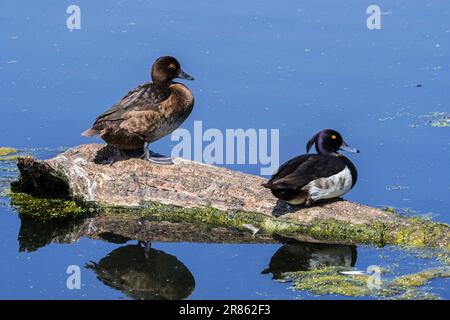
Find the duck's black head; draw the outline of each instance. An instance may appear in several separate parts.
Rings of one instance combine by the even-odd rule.
[[[182,70],[180,64],[174,57],[169,56],[165,56],[157,59],[152,66],[151,75],[153,82],[158,83],[166,83],[171,81],[176,78],[180,78],[188,80],[194,80],[194,78],[189,75]]]
[[[326,129],[319,132],[311,138],[307,144],[307,152],[308,154],[314,143],[317,153],[323,155],[338,155],[338,150],[343,150],[354,153],[359,153],[358,149],[351,147],[344,141],[340,133],[334,130],[330,129]]]

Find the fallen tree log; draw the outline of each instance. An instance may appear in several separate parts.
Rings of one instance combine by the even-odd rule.
[[[19,180],[12,184],[12,192],[24,192],[38,197],[74,199],[76,207],[95,212],[145,216],[157,221],[169,221],[177,223],[191,223],[246,230],[251,233],[276,234],[304,241],[353,244],[365,243],[379,245],[393,244],[450,248],[449,225],[418,218],[405,217],[394,212],[378,209],[339,199],[321,203],[313,207],[291,206],[276,200],[269,191],[260,186],[266,180],[259,177],[182,159],[174,159],[174,165],[168,166],[155,165],[130,154],[100,144],[89,144],[70,149],[52,159],[41,161],[28,157],[18,159]]]

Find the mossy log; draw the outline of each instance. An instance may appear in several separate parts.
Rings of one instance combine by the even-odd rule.
[[[156,165],[140,159],[138,155],[129,154],[98,144],[89,144],[70,149],[52,159],[41,161],[30,158],[19,158],[18,163],[20,178],[11,185],[14,192],[23,192],[40,197],[70,198],[79,206],[104,213],[118,212],[130,215],[151,216],[153,220],[200,224],[244,230],[249,232],[284,236],[304,241],[353,244],[363,243],[381,245],[392,244],[450,248],[449,225],[418,218],[409,218],[390,211],[373,208],[341,199],[324,202],[309,208],[301,206],[294,207],[278,201],[261,184],[265,182],[264,178],[182,159],[174,159],[174,164],[168,166]]]

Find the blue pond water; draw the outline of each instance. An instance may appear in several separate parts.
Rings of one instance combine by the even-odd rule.
[[[148,80],[150,63],[160,55],[173,55],[179,58],[185,70],[197,79],[188,83],[196,98],[195,110],[182,127],[192,131],[195,121],[202,121],[203,128],[216,128],[222,131],[235,128],[280,129],[280,163],[304,151],[306,142],[318,130],[329,127],[339,130],[348,142],[362,151],[350,157],[359,169],[359,182],[346,198],[373,206],[393,206],[410,214],[427,215],[444,222],[450,222],[449,173],[450,130],[432,125],[434,112],[450,113],[448,82],[450,74],[450,6],[447,0],[419,1],[376,1],[382,11],[382,30],[368,30],[366,9],[373,1],[286,1],[281,5],[264,1],[75,1],[81,9],[81,29],[70,32],[66,26],[66,9],[73,1],[20,1],[0,3],[0,107],[1,113],[0,146],[11,146],[26,150],[33,148],[49,148],[36,151],[42,159],[54,155],[58,147],[69,147],[93,141],[79,136],[98,114],[114,103],[136,85]],[[78,298],[130,298],[130,296],[100,281],[93,270],[83,267],[90,261],[98,262],[114,250],[134,244],[116,244],[85,239],[73,244],[51,244],[32,252],[19,252],[18,236],[21,224],[16,212],[9,207],[7,198],[3,196],[0,208],[0,298]],[[281,245],[237,245],[181,243],[154,243],[153,248],[175,257],[189,270],[195,280],[195,289],[176,297],[196,298],[259,298],[268,299],[327,298],[289,290],[290,284],[275,282],[269,274],[261,274]],[[394,248],[359,247],[356,268],[364,270],[370,265],[395,265],[398,274],[414,272],[437,263]],[[73,264],[82,267],[82,290],[66,289],[66,267]],[[449,299],[448,280],[433,280],[428,290]],[[229,168],[260,175],[260,165],[226,164]],[[168,155],[174,143],[167,136],[152,147]],[[11,179],[15,172],[1,172],[2,178]]]

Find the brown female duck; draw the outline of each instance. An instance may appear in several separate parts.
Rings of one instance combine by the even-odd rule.
[[[87,130],[81,134],[88,137],[98,135],[108,144],[122,150],[135,150],[144,149],[144,158],[154,163],[165,164],[172,163],[170,158],[164,158],[158,155],[152,155],[148,149],[149,144],[169,134],[181,125],[190,114],[194,105],[194,98],[190,90],[184,85],[173,81],[176,77],[188,80],[194,79],[182,70],[178,61],[174,57],[166,56],[157,59],[152,66],[151,75],[152,81],[141,85],[129,92],[122,100],[99,116],[95,121],[91,129]]]

